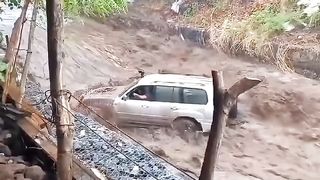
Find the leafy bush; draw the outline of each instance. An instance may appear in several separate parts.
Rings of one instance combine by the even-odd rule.
[[[310,16],[306,16],[306,19],[305,17],[304,22],[308,24],[309,27],[316,27],[320,26],[320,11],[315,13],[314,13],[311,15]]]
[[[183,13],[184,16],[187,17],[193,17],[197,12],[199,8],[197,3],[192,3]]]
[[[105,17],[111,14],[116,13],[122,12],[127,10],[127,0],[64,0],[64,9],[67,14],[74,15],[84,15],[90,17]]]
[[[251,16],[244,20],[239,22],[231,22],[230,27],[227,31],[232,34],[239,36],[238,39],[241,38],[244,40],[249,38],[253,40],[256,44],[259,43],[263,43],[269,39],[274,37],[282,33],[286,30],[285,27],[287,25],[291,25],[295,27],[301,27],[306,26],[313,27],[320,26],[320,11],[316,12],[309,16],[303,12],[303,9],[295,8],[284,12],[280,10],[279,6],[274,5],[265,8],[265,9],[259,11],[253,12]]]
[[[299,20],[300,13],[295,11],[289,12],[281,12],[275,8],[273,7],[269,7],[265,9],[264,10],[255,12],[250,16],[248,25],[248,27],[249,25],[251,30],[255,30],[257,33],[261,34],[261,37],[270,38],[281,33],[285,30],[284,28],[284,24],[286,23],[290,23],[294,21],[297,22],[301,22],[300,18]]]

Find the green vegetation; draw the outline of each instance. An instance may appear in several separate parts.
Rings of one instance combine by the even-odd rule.
[[[279,34],[284,31],[284,26],[282,26],[286,23],[290,23],[291,21],[298,20],[298,16],[300,16],[295,12],[280,12],[273,8],[268,8],[262,11],[254,12],[252,16],[249,19],[249,25],[248,23],[249,28],[253,28],[250,30],[257,30],[255,31],[261,35],[261,36],[269,38]]]
[[[193,3],[184,11],[183,15],[188,18],[193,17],[197,12],[199,10],[198,3]]]
[[[9,0],[8,2],[8,6],[12,9],[15,7],[17,7],[21,8],[21,0]]]
[[[318,12],[313,14],[309,17],[306,17],[305,20],[309,27],[316,27],[320,26],[320,11]]]
[[[294,46],[285,42],[276,45],[272,43],[272,39],[286,31],[290,31],[293,29],[302,29],[306,27],[316,27],[320,25],[320,10],[310,15],[303,13],[303,7],[293,6],[293,5],[285,9],[281,8],[279,4],[274,4],[254,12],[247,18],[240,21],[225,21],[221,35],[217,38],[212,39],[212,43],[223,49],[225,51],[236,55],[245,54],[263,59],[266,61],[271,61],[277,64],[280,69],[285,70],[292,70],[292,65],[289,59],[288,54],[292,48],[297,48],[297,45]]]
[[[118,13],[123,12],[127,10],[127,0],[64,0],[65,12],[70,15],[84,15],[90,17],[97,17],[102,18],[114,13]]]
[[[223,11],[227,9],[228,7],[229,9],[229,7],[232,2],[232,0],[216,0],[218,1],[214,0],[216,1],[211,0],[211,2],[209,3],[214,9],[214,11]]]
[[[127,8],[127,0],[64,0],[64,9],[66,14],[69,15],[84,15],[90,17],[105,17],[114,13],[126,12]],[[9,6],[11,8],[17,7],[20,8],[21,6],[21,0],[4,0],[3,2]],[[44,1],[40,0],[41,1],[40,5],[44,7]]]
[[[8,64],[5,63],[5,61],[4,63],[2,59],[0,59],[0,82],[3,82],[1,83],[5,82],[5,80],[6,72],[8,68]]]
[[[276,7],[270,6],[260,11],[254,12],[249,18],[240,22],[236,23],[232,22],[233,25],[230,28],[229,32],[232,31],[238,35],[242,34],[246,34],[248,36],[252,36],[253,33],[257,41],[261,41],[262,42],[269,39],[274,37],[282,33],[286,30],[286,26],[290,25],[294,27],[302,27],[306,26],[311,27],[315,27],[320,25],[320,11],[310,16],[308,16],[298,9],[295,9],[291,11],[282,12]]]

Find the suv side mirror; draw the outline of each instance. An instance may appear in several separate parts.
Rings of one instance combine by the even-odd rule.
[[[128,100],[128,96],[126,95],[124,95],[121,99],[125,101]]]

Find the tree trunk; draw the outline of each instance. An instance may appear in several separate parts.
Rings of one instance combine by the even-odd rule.
[[[53,111],[52,111],[54,119],[56,124],[57,144],[58,142],[57,151],[57,173],[58,179],[63,180],[72,180],[72,161],[73,139],[74,128],[73,121],[69,113],[69,105],[65,97],[62,93],[62,62],[64,57],[62,48],[63,44],[63,9],[62,11],[63,4],[62,0],[51,0],[46,2],[47,20],[47,29],[48,53],[49,67],[50,87],[52,102]]]
[[[26,19],[26,14],[30,0],[25,0],[24,4],[22,8],[20,16],[16,21],[13,28],[11,35],[9,44],[7,44],[7,48],[5,56],[4,62],[7,62],[9,65],[8,70],[6,74],[6,80],[5,84],[3,88],[2,100],[2,104],[6,102],[6,100],[8,92],[8,86],[12,84],[11,80],[15,80],[16,74],[17,73],[15,67],[17,56],[19,51],[19,47],[21,42],[22,31],[23,29],[23,25]]]
[[[202,165],[201,173],[199,179],[200,180],[214,180],[214,172],[218,157],[219,150],[223,137],[224,127],[225,127],[229,112],[236,102],[239,95],[245,92],[255,86],[262,81],[258,79],[248,78],[244,78],[237,82],[230,88],[228,90],[224,89],[222,73],[216,71],[212,71],[214,95],[214,108],[213,119],[210,133],[205,154],[204,161]]]
[[[199,179],[202,180],[211,180],[213,179],[215,163],[217,158],[218,149],[220,145],[220,140],[221,142],[223,132],[223,128],[225,125],[225,120],[223,112],[224,90],[224,84],[222,74],[222,72],[212,71],[213,84],[214,92],[214,100],[213,98],[214,105],[213,122],[212,120],[211,130],[205,153],[204,161],[202,167],[201,173]]]
[[[25,89],[27,78],[29,68],[31,60],[32,50],[32,46],[34,38],[34,34],[36,26],[36,22],[38,10],[38,1],[40,0],[35,0],[32,14],[32,18],[31,20],[29,33],[28,42],[28,46],[26,58],[21,78],[20,85],[20,92],[19,107],[22,103],[22,101],[24,97]]]

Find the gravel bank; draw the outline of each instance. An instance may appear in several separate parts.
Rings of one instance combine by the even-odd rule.
[[[190,178],[161,159],[155,156],[146,150],[141,146],[135,143],[128,138],[112,131],[95,121],[79,113],[75,113],[75,119],[74,155],[84,164],[90,168],[98,169],[104,176],[114,179],[160,179],[185,180]],[[27,86],[27,97],[34,103],[38,103],[37,108],[47,117],[51,117],[50,103],[43,101],[46,97],[44,92],[41,90],[40,85],[32,82],[29,82]]]

